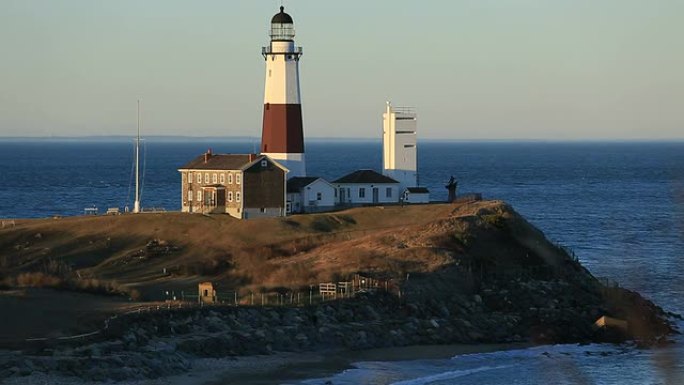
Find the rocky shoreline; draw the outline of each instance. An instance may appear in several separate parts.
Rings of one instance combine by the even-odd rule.
[[[333,301],[316,306],[290,308],[232,307],[228,306],[167,310],[152,313],[132,314],[116,318],[103,335],[86,343],[46,346],[35,344],[20,352],[5,353],[0,364],[0,378],[20,377],[42,373],[49,376],[70,377],[88,381],[137,381],[177,375],[190,371],[198,359],[272,355],[285,352],[320,352],[334,350],[353,350],[435,344],[479,344],[525,342],[536,343],[557,343],[636,340],[645,345],[661,344],[674,330],[661,309],[634,293],[619,288],[622,303],[644,315],[644,324],[623,334],[609,334],[595,330],[591,321],[610,308],[587,306],[588,299],[577,295],[577,291],[567,281],[512,282],[505,288],[485,287],[480,295],[452,295],[446,300],[403,301],[392,295],[381,292],[359,296],[353,299]],[[513,308],[514,301],[520,308]]]

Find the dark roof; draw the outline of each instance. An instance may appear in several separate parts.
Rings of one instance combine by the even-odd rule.
[[[194,169],[217,170],[238,170],[249,163],[259,158],[259,155],[251,154],[203,154],[181,167],[181,169]],[[206,157],[206,163],[205,160],[205,155]]]
[[[407,189],[409,193],[422,194],[429,193],[429,190],[425,187],[408,187]]]
[[[319,179],[319,177],[292,177],[287,182],[287,193],[298,193],[303,188],[309,185],[315,181]]]
[[[400,183],[395,180],[391,178],[372,170],[364,169],[366,170],[359,170],[355,171],[332,182],[333,183],[356,183],[360,184],[373,183]]]
[[[272,24],[278,23],[283,24],[293,24],[293,20],[291,16],[288,14],[284,12],[284,8],[282,5],[280,8],[280,12],[273,16],[273,17],[271,21]]]

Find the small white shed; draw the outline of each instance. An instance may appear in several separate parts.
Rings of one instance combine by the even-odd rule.
[[[328,211],[334,208],[336,200],[336,191],[334,186],[320,177],[292,177],[287,182],[287,200],[289,209],[288,213],[304,213]]]
[[[408,204],[425,203],[430,203],[430,195],[429,190],[425,187],[409,187],[404,190],[403,197],[403,202]]]

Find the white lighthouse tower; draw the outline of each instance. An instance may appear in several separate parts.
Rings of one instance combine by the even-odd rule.
[[[262,48],[262,53],[266,61],[266,74],[261,152],[276,160],[290,170],[288,177],[301,176],[306,176],[304,148],[302,115],[299,79],[299,60],[302,54],[302,48],[295,46],[294,38],[295,33],[293,20],[291,16],[284,12],[284,7],[280,6],[280,11],[271,20],[270,42],[268,46]]]
[[[418,186],[417,161],[417,115],[415,109],[406,107],[400,108],[393,107],[390,102],[387,102],[386,110],[383,116],[383,174],[392,178],[400,182],[401,191]]]

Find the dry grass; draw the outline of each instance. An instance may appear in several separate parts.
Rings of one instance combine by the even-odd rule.
[[[124,296],[137,301],[140,297],[139,291],[112,281],[101,280],[92,278],[86,279],[80,279],[66,278],[41,272],[26,272],[20,274],[14,278],[5,278],[2,285],[7,289],[14,289],[18,288],[22,289],[31,288],[48,288],[60,290],[73,291],[94,294]]]
[[[304,286],[360,271],[381,271],[398,277],[408,272],[430,272],[454,261],[453,252],[466,253],[475,239],[470,229],[477,222],[500,226],[508,209],[500,202],[477,202],[451,205],[446,204],[358,208],[340,212],[242,221],[223,215],[209,216],[175,213],[66,218],[17,221],[17,228],[0,231],[0,253],[4,270],[11,276],[17,277],[23,273],[41,271],[45,276],[28,276],[21,278],[27,286],[60,286],[49,277],[64,277],[74,273],[97,281],[71,285],[90,291],[108,293],[123,291],[128,287],[173,287],[174,282],[182,282],[189,291],[189,282],[212,280],[230,285],[282,287]],[[144,249],[151,240],[175,247],[168,254],[152,255]]]

